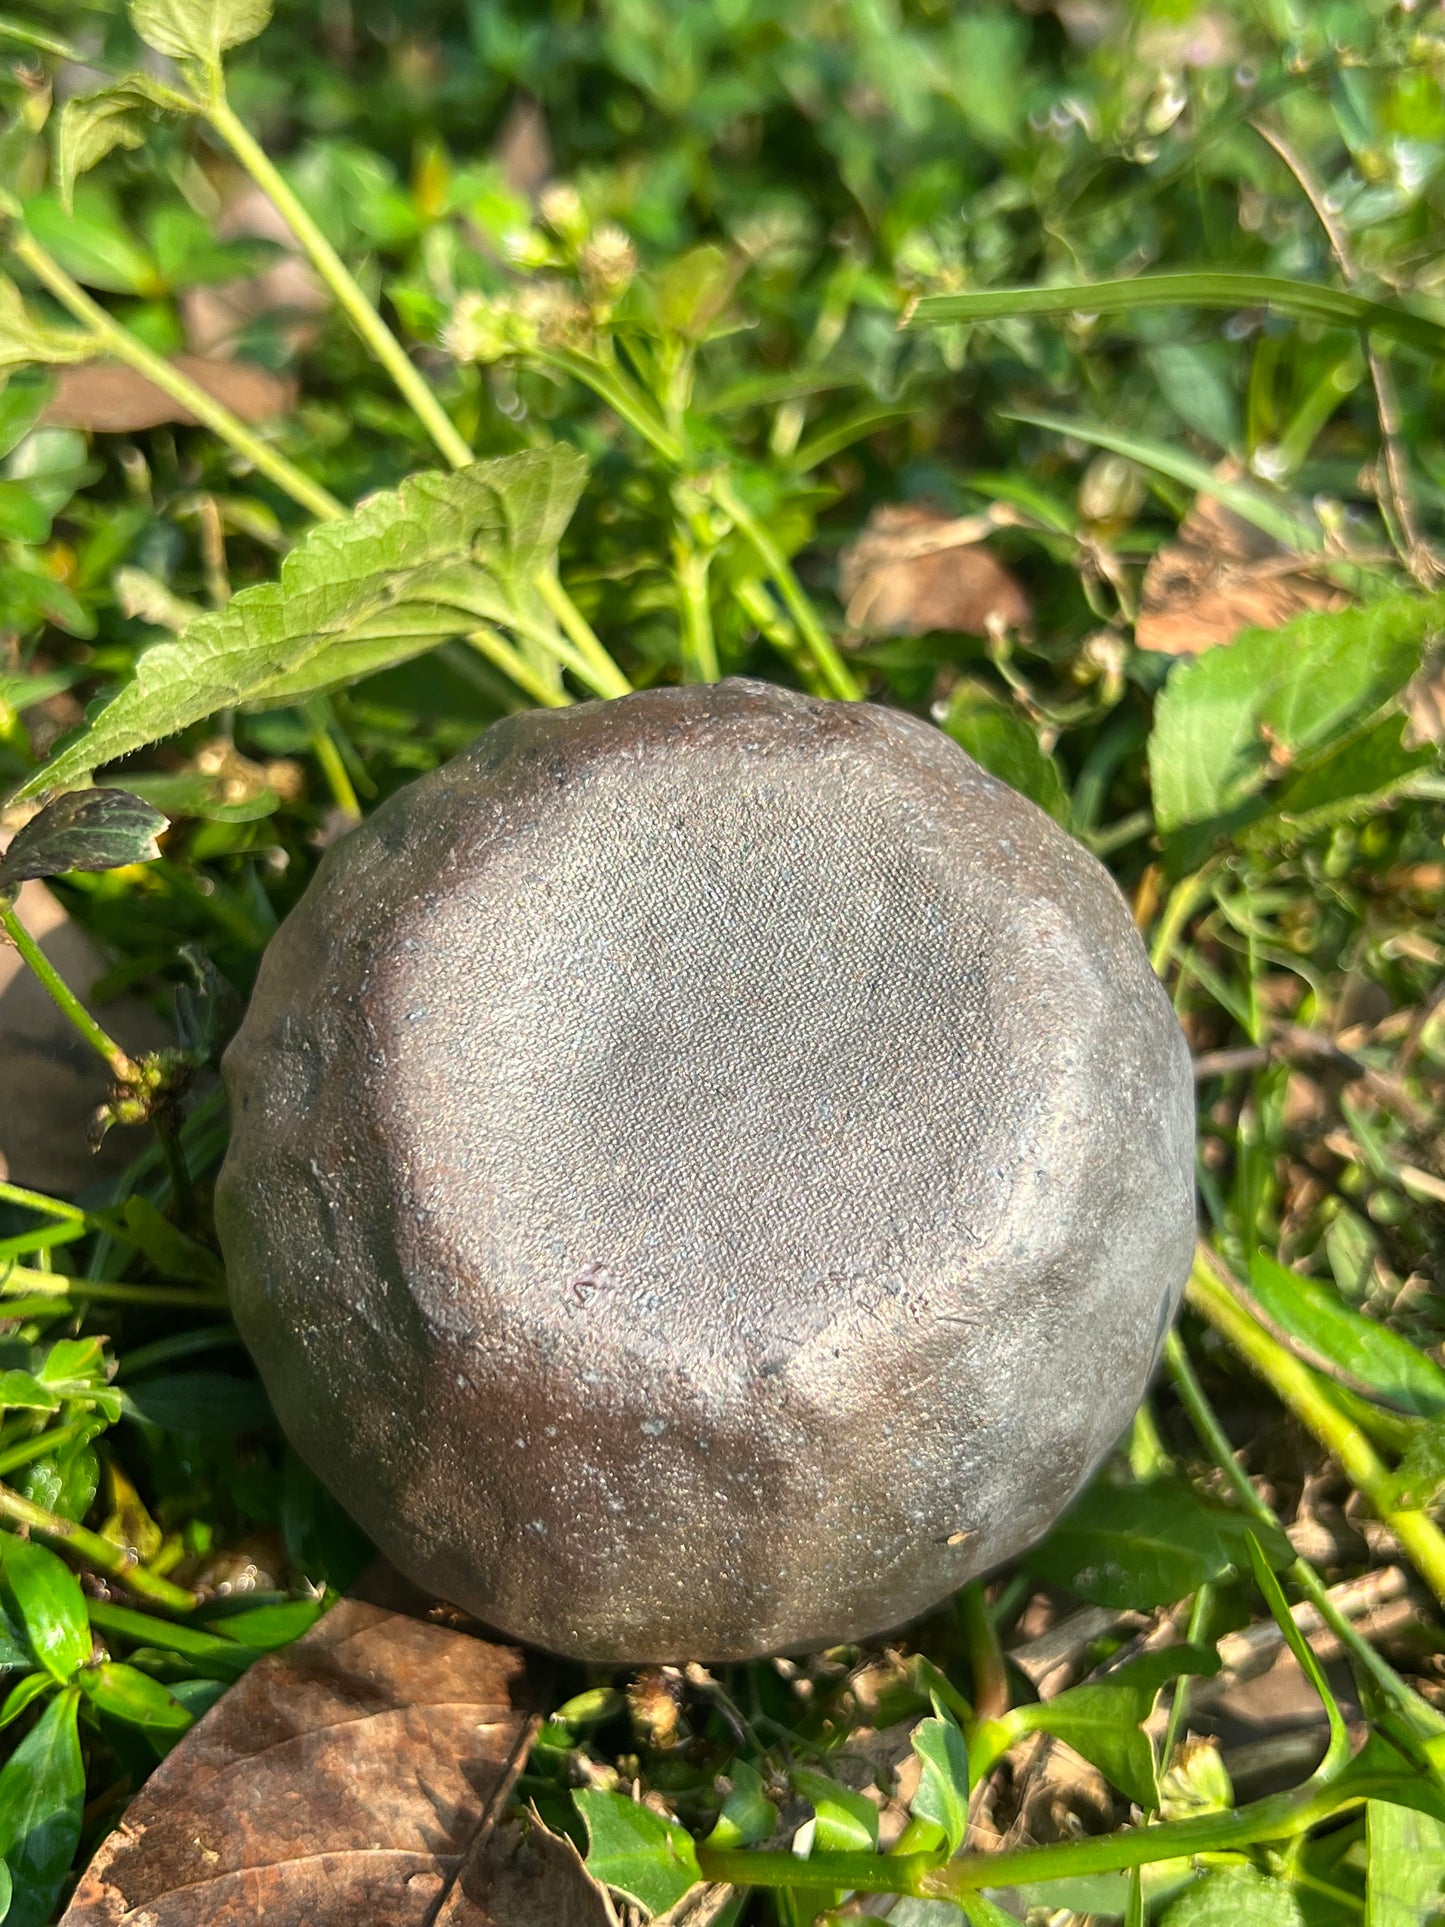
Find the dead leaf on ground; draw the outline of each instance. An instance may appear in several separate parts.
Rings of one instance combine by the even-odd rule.
[[[875,509],[860,536],[839,555],[839,584],[849,628],[864,635],[916,635],[944,631],[984,636],[994,627],[1017,628],[1031,619],[1031,605],[1019,581],[981,545],[982,538],[1001,523],[996,512],[956,519],[919,504],[890,504]]]
[[[619,1927],[619,1916],[606,1889],[591,1876],[571,1840],[552,1833],[531,1815],[520,1815],[481,1830],[435,1920],[435,1927],[544,1927]]]
[[[137,432],[167,423],[193,425],[197,418],[137,370],[118,364],[95,362],[59,371],[54,394],[40,418],[45,425],[105,433]],[[297,384],[254,365],[183,354],[171,358],[171,365],[244,421],[259,422],[286,413],[296,404]]]
[[[1174,655],[1194,655],[1228,642],[1247,627],[1274,628],[1307,609],[1342,609],[1350,598],[1310,570],[1318,565],[1293,554],[1213,497],[1199,494],[1180,528],[1177,541],[1163,545],[1147,565],[1134,639],[1141,649]],[[1228,464],[1219,471],[1222,479],[1233,479],[1235,472]]]
[[[110,1131],[99,1153],[91,1154],[86,1134],[89,1121],[106,1096],[110,1076],[99,1058],[74,1030],[13,947],[0,940],[0,1180],[67,1195],[125,1167],[146,1135],[136,1126]],[[88,934],[71,920],[57,897],[40,881],[24,883],[15,902],[19,920],[66,982],[85,999],[109,965]],[[126,997],[97,1007],[97,1014],[115,1037],[134,1053],[174,1044],[174,1036],[140,1000]],[[9,839],[0,833],[0,850]]]
[[[537,1727],[537,1683],[521,1650],[489,1642],[447,1608],[447,1624],[351,1596],[332,1608],[296,1644],[260,1660],[194,1727],[154,1773],[84,1873],[61,1927],[247,1927],[264,1922],[283,1927],[422,1927],[442,1916],[450,1927],[508,1926],[545,1917],[443,1910],[473,1842],[499,1818]],[[531,1857],[545,1866],[548,1850],[537,1848]]]

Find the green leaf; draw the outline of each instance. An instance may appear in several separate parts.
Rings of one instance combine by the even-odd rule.
[[[796,1768],[790,1775],[790,1784],[812,1805],[816,1817],[815,1846],[821,1852],[870,1852],[877,1849],[879,1808],[862,1794],[842,1785],[821,1772]]]
[[[168,819],[146,802],[120,789],[97,788],[70,792],[43,809],[18,832],[0,860],[0,890],[12,889],[28,879],[58,876],[70,871],[98,872],[157,859],[161,855],[155,837],[168,826]]]
[[[1267,815],[1246,833],[1248,842],[1292,840],[1372,813],[1413,790],[1416,775],[1439,764],[1439,752],[1432,744],[1409,749],[1403,741],[1408,719],[1399,711],[1388,713],[1312,759],[1308,759],[1272,794]]]
[[[1365,1927],[1426,1927],[1445,1909],[1445,1823],[1426,1814],[1371,1799],[1366,1805],[1367,1873]]]
[[[138,70],[105,88],[67,100],[60,114],[56,148],[57,187],[63,207],[72,208],[75,181],[116,148],[132,150],[143,146],[150,125],[168,113],[195,113],[198,107],[183,94]]]
[[[224,52],[258,37],[271,19],[272,0],[130,0],[129,12],[132,25],[142,40],[156,51],[177,60],[194,59],[209,67],[216,65]]]
[[[0,1771],[0,1856],[8,1866],[14,1889],[4,1927],[41,1927],[52,1918],[54,1906],[70,1870],[80,1835],[84,1790],[84,1774],[77,1729],[78,1690],[72,1687],[58,1694]]]
[[[36,364],[56,365],[84,361],[92,358],[99,352],[95,337],[83,330],[53,327],[35,317],[27,307],[15,282],[0,274],[0,369]]]
[[[732,1848],[754,1844],[771,1838],[777,1823],[777,1808],[764,1792],[762,1776],[756,1767],[739,1758],[733,1761],[727,1772],[731,1785],[706,1844],[714,1848]]]
[[[652,1914],[664,1913],[702,1880],[692,1839],[685,1829],[620,1794],[598,1790],[578,1790],[572,1796],[586,1824],[590,1843],[586,1864],[595,1878]]]
[[[124,1220],[129,1237],[165,1277],[224,1288],[226,1280],[220,1260],[208,1248],[179,1230],[146,1198],[134,1195],[125,1201]]]
[[[12,1368],[0,1373],[0,1407],[36,1411],[57,1411],[62,1401],[57,1392],[41,1383],[29,1372]]]
[[[165,1374],[127,1385],[123,1395],[125,1415],[166,1430],[216,1437],[269,1428],[275,1423],[271,1408],[261,1385],[253,1379],[197,1371]]]
[[[1445,1417],[1438,1417],[1426,1424],[1408,1446],[1394,1473],[1395,1504],[1405,1510],[1422,1510],[1434,1504],[1445,1485]]]
[[[1067,825],[1070,815],[1069,798],[1058,765],[1042,748],[1033,728],[1018,710],[978,682],[965,678],[955,685],[942,726],[945,732],[985,769],[1039,805],[1058,822]]]
[[[86,287],[149,298],[165,291],[155,258],[127,232],[123,217],[110,197],[89,186],[74,194],[71,207],[64,207],[56,195],[39,194],[24,201],[24,220],[38,241],[69,273]]]
[[[922,1764],[922,1773],[910,1810],[911,1818],[930,1821],[940,1828],[950,1854],[960,1851],[967,1828],[969,1800],[969,1761],[963,1736],[953,1716],[934,1698],[934,1716],[921,1722],[911,1735],[911,1745]]]
[[[1350,1758],[1350,1742],[1348,1729],[1319,1661],[1290,1613],[1287,1600],[1252,1533],[1249,1538],[1250,1559],[1256,1581],[1293,1657],[1320,1700],[1325,1712],[1330,1736],[1326,1753],[1314,1776],[1326,1780]]]
[[[27,484],[17,480],[0,479],[0,537],[33,545],[43,542],[49,537],[53,517],[48,507]]]
[[[85,730],[25,783],[21,796],[76,783],[100,766],[233,704],[290,702],[337,679],[347,651],[366,638],[390,638],[388,660],[402,660],[482,621],[552,629],[534,583],[551,558],[580,491],[586,464],[572,449],[560,446],[477,463],[448,476],[429,472],[409,478],[397,491],[372,496],[345,520],[317,527],[285,558],[279,580],[242,591],[222,610],[199,617],[179,640],[160,643],[140,657],[135,675]]]
[[[1418,669],[1425,640],[1445,617],[1445,597],[1398,594],[1340,612],[1309,612],[1274,630],[1248,629],[1235,640],[1174,669],[1158,701],[1148,750],[1156,820],[1166,834],[1190,826],[1232,827],[1259,812],[1258,794],[1293,762],[1323,750],[1390,701]]]
[[[1249,1865],[1210,1872],[1195,1880],[1165,1911],[1160,1927],[1305,1927],[1304,1917],[1289,1883],[1260,1873]]]
[[[207,1630],[259,1652],[276,1650],[289,1644],[311,1628],[323,1610],[323,1602],[318,1599],[303,1598],[254,1607],[206,1621]]]
[[[58,1556],[38,1543],[0,1532],[0,1588],[10,1613],[18,1620],[37,1661],[55,1680],[66,1681],[91,1657],[92,1639],[84,1595],[76,1577]]]
[[[78,1676],[78,1683],[89,1701],[99,1711],[156,1734],[177,1734],[186,1730],[193,1722],[193,1715],[164,1685],[131,1665],[107,1661],[97,1666],[84,1668]]]
[[[1027,1732],[1045,1731],[1061,1739],[1094,1765],[1133,1802],[1147,1810],[1157,1805],[1157,1764],[1152,1741],[1142,1730],[1164,1685],[1182,1675],[1211,1675],[1219,1670],[1218,1654],[1200,1645],[1181,1645],[1143,1654],[1101,1679],[1074,1687],[1047,1701],[1017,1707],[996,1724],[1009,1729],[1008,1745]]]
[[[1220,1581],[1232,1570],[1248,1570],[1248,1522],[1239,1514],[1206,1504],[1187,1486],[1167,1478],[1123,1487],[1097,1481],[1023,1561],[1029,1569],[1090,1603],[1115,1608],[1148,1609],[1171,1604],[1205,1584]],[[1283,1565],[1294,1556],[1282,1532],[1262,1534],[1269,1557]]]
[[[1394,1331],[1348,1306],[1331,1286],[1287,1269],[1262,1250],[1250,1262],[1249,1291],[1267,1320],[1367,1392],[1399,1410],[1427,1418],[1445,1416],[1445,1369]]]
[[[1445,323],[1397,304],[1377,302],[1352,292],[1305,281],[1251,273],[1211,271],[1166,273],[1051,287],[1018,287],[926,296],[916,304],[905,324],[912,328],[1026,315],[1134,314],[1145,309],[1188,306],[1237,311],[1252,308],[1351,330],[1367,329],[1409,345],[1436,359],[1445,354]]]

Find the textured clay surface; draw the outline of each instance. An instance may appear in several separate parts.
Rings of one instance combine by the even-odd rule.
[[[297,1449],[408,1576],[517,1638],[592,1660],[724,1659],[858,1637],[902,1622],[1041,1534],[1129,1422],[1183,1284],[1192,1240],[1192,1088],[1187,1049],[1114,884],[1093,857],[933,728],[904,714],[736,681],[510,717],[336,845],[267,953],[249,1015],[226,1060],[235,1127],[217,1202],[238,1321]]]

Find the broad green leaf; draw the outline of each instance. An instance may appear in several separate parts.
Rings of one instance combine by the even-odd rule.
[[[1292,764],[1343,737],[1396,695],[1418,668],[1424,643],[1445,618],[1445,597],[1396,594],[1341,612],[1309,612],[1272,631],[1256,629],[1173,670],[1156,707],[1149,757],[1156,820],[1166,833],[1197,825],[1230,827],[1258,812],[1258,794]]]
[[[96,340],[87,330],[53,327],[32,314],[13,281],[0,274],[0,369],[38,364],[56,365],[91,360],[99,350]]]
[[[1069,822],[1069,799],[1057,762],[1042,749],[1034,729],[1018,710],[978,682],[965,678],[955,685],[942,726],[945,732],[986,770],[1039,805],[1060,823]]]
[[[109,196],[97,194],[89,183],[74,194],[71,207],[66,208],[54,194],[35,195],[24,203],[24,219],[36,238],[74,278],[87,287],[148,298],[164,292],[163,280],[153,256],[128,233],[123,217]]]
[[[998,1721],[988,1722],[979,1739],[991,1759],[1028,1732],[1045,1731],[1061,1739],[1102,1771],[1130,1800],[1146,1810],[1157,1805],[1157,1766],[1153,1744],[1142,1730],[1164,1685],[1184,1674],[1209,1675],[1219,1671],[1218,1655],[1199,1645],[1181,1645],[1143,1654],[1101,1680],[1080,1684],[1047,1701],[1016,1707]]]
[[[821,1852],[870,1852],[876,1850],[878,1835],[878,1807],[862,1794],[840,1784],[821,1772],[796,1768],[790,1776],[790,1783],[813,1807],[816,1818],[815,1847]]]
[[[1026,315],[1133,314],[1152,307],[1201,307],[1236,311],[1251,308],[1353,330],[1365,328],[1409,345],[1436,359],[1445,354],[1445,323],[1397,304],[1377,302],[1354,293],[1300,280],[1251,273],[1212,271],[1152,274],[1093,283],[984,290],[926,296],[912,309],[905,325],[914,328]]]
[[[55,1689],[56,1682],[53,1675],[38,1669],[17,1682],[11,1688],[0,1705],[0,1729],[8,1727],[39,1699]]]
[[[1305,1927],[1304,1916],[1288,1882],[1263,1874],[1248,1865],[1209,1872],[1196,1879],[1164,1912],[1161,1927]]]
[[[1424,1509],[1434,1504],[1445,1485],[1445,1417],[1436,1417],[1427,1423],[1408,1446],[1394,1474],[1395,1504],[1406,1510]]]
[[[1367,1876],[1365,1927],[1426,1927],[1445,1910],[1445,1823],[1426,1814],[1373,1800],[1366,1806]]]
[[[222,610],[199,617],[178,640],[158,644],[140,657],[134,676],[83,732],[26,782],[22,796],[77,783],[98,767],[234,704],[289,702],[336,679],[338,660],[369,637],[403,637],[388,659],[400,661],[482,621],[550,630],[551,622],[535,586],[537,574],[552,558],[580,491],[586,464],[572,449],[556,447],[480,462],[448,476],[430,472],[411,477],[399,490],[370,497],[346,520],[317,527],[285,558],[279,580],[242,591]]]
[[[78,1683],[89,1701],[99,1711],[156,1734],[179,1734],[192,1725],[193,1715],[162,1683],[128,1664],[107,1662],[83,1669],[78,1676]]]
[[[727,1795],[706,1844],[714,1848],[731,1848],[755,1844],[770,1838],[776,1827],[778,1816],[777,1808],[764,1792],[762,1776],[756,1768],[742,1759],[736,1759],[727,1771],[732,1788]]]
[[[1241,438],[1240,413],[1235,383],[1232,378],[1234,359],[1225,343],[1165,342],[1145,351],[1144,359],[1166,399],[1183,422],[1223,451],[1237,446]]]
[[[0,1856],[8,1867],[14,1888],[4,1927],[41,1927],[52,1919],[55,1903],[67,1878],[80,1836],[85,1781],[76,1722],[78,1690],[72,1687],[57,1695],[0,1771]]]
[[[76,180],[117,148],[132,150],[144,145],[149,126],[166,113],[195,113],[197,107],[183,94],[139,70],[96,92],[70,97],[59,116],[56,153],[57,187],[63,207],[71,208]]]
[[[124,1414],[162,1429],[215,1437],[268,1428],[275,1422],[264,1391],[255,1379],[196,1371],[158,1375],[127,1385],[123,1394]]]
[[[1249,1292],[1270,1322],[1367,1391],[1397,1409],[1427,1418],[1445,1415],[1445,1372],[1433,1359],[1387,1327],[1346,1305],[1332,1286],[1287,1269],[1261,1250],[1250,1261]]]
[[[585,1864],[596,1879],[653,1914],[664,1913],[701,1881],[693,1840],[684,1828],[620,1794],[598,1790],[579,1790],[572,1795],[587,1827],[590,1845]]]
[[[137,34],[153,49],[176,60],[193,59],[212,67],[227,50],[258,37],[271,19],[272,0],[130,0],[130,20]]]
[[[910,1808],[911,1818],[931,1821],[940,1828],[950,1854],[960,1851],[967,1828],[970,1786],[968,1756],[962,1733],[953,1717],[935,1698],[934,1716],[921,1722],[911,1735],[911,1746],[923,1765],[920,1781]]]
[[[1168,1479],[1124,1486],[1097,1481],[1023,1561],[1029,1569],[1092,1604],[1143,1610],[1170,1604],[1235,1570],[1248,1571],[1248,1521],[1237,1513],[1205,1504],[1187,1485]],[[1293,1556],[1283,1533],[1264,1534],[1269,1557],[1283,1565]]]
[[[0,478],[0,538],[34,545],[45,541],[49,535],[53,518],[51,511],[24,482]]]
[[[0,1584],[10,1616],[18,1621],[38,1663],[58,1681],[66,1681],[91,1658],[92,1640],[84,1595],[77,1578],[57,1555],[38,1543],[0,1532]]]
[[[1419,773],[1439,765],[1439,751],[1431,744],[1409,749],[1403,741],[1408,721],[1402,712],[1388,713],[1301,765],[1271,795],[1267,814],[1244,833],[1248,843],[1292,841],[1375,812],[1400,796],[1409,794]]]
[[[28,879],[58,876],[70,871],[100,872],[160,857],[156,836],[168,826],[168,819],[146,802],[120,789],[96,788],[67,793],[42,810],[19,831],[0,860],[0,891],[12,890]]]
[[[0,1408],[39,1411],[54,1411],[60,1409],[61,1397],[55,1390],[42,1384],[30,1373],[20,1369],[12,1368],[0,1373]]]
[[[321,1614],[323,1602],[317,1599],[304,1598],[254,1607],[238,1612],[217,1617],[206,1622],[207,1630],[257,1651],[272,1651],[289,1644],[309,1630]]]

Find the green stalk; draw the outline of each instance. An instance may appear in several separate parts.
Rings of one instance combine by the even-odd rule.
[[[981,1583],[975,1580],[964,1587],[957,1597],[956,1608],[961,1629],[964,1635],[972,1676],[972,1693],[975,1718],[980,1727],[1001,1719],[1009,1711],[1010,1693],[1006,1665],[996,1629],[987,1608]]]
[[[70,1552],[79,1562],[116,1579],[129,1590],[175,1611],[191,1611],[197,1603],[197,1595],[145,1570],[132,1550],[121,1548],[69,1520],[32,1503],[10,1487],[0,1483],[0,1518],[14,1525],[25,1527],[42,1539]]]
[[[94,1217],[77,1206],[0,1180],[0,1202],[43,1213],[55,1218],[82,1225],[89,1229],[112,1229],[109,1224]]]
[[[48,1456],[84,1434],[100,1421],[82,1419],[62,1427],[39,1432],[0,1453],[0,1475],[6,1475],[40,1458]]]
[[[252,432],[240,419],[162,357],[150,350],[88,295],[29,233],[21,229],[10,240],[11,251],[72,315],[86,324],[107,350],[148,379],[252,463],[254,467],[318,520],[335,520],[347,513],[340,502]]]
[[[1167,901],[1150,949],[1150,962],[1155,972],[1162,977],[1181,934],[1190,917],[1208,894],[1213,882],[1213,866],[1207,866],[1186,876],[1174,886]]]
[[[1437,1598],[1445,1604],[1445,1535],[1423,1511],[1400,1509],[1394,1501],[1391,1473],[1361,1429],[1342,1412],[1311,1370],[1259,1325],[1236,1296],[1234,1282],[1220,1261],[1201,1244],[1198,1249],[1186,1292],[1189,1304],[1221,1334],[1325,1448],[1347,1478],[1396,1537]]]
[[[842,658],[788,562],[770,534],[746,506],[724,474],[716,474],[705,484],[705,492],[736,526],[754,552],[765,573],[773,581],[798,630],[810,650],[831,694],[842,700],[861,700],[863,691]]]
[[[698,683],[716,682],[721,675],[711,617],[707,585],[709,558],[678,533],[673,542],[674,569],[679,591],[678,603],[685,681]]]
[[[353,824],[360,823],[363,813],[352,780],[329,727],[325,704],[321,698],[311,698],[299,706],[308,728],[312,750],[321,768],[336,807]]]
[[[481,627],[467,634],[464,640],[542,706],[553,707],[568,706],[570,699],[564,692],[553,687],[502,637],[490,627]]]
[[[552,570],[546,567],[536,577],[536,585],[543,600],[591,673],[589,680],[600,695],[614,697],[632,693],[632,687]]]
[[[39,980],[55,1004],[75,1029],[103,1060],[118,1083],[137,1086],[143,1078],[142,1068],[100,1026],[64,981],[21,922],[12,902],[0,897],[0,928],[15,946],[22,959]]]
[[[0,1294],[38,1294],[59,1299],[135,1305],[158,1306],[179,1310],[228,1311],[230,1301],[224,1293],[184,1289],[180,1287],[89,1280],[62,1273],[11,1265],[0,1271]],[[0,1316],[14,1316],[4,1297],[0,1297]]]
[[[211,96],[203,110],[209,121],[259,187],[276,206],[351,323],[453,467],[465,467],[475,459],[473,451],[442,408],[433,392],[337,253],[259,143],[228,104],[218,71],[213,77]]]

